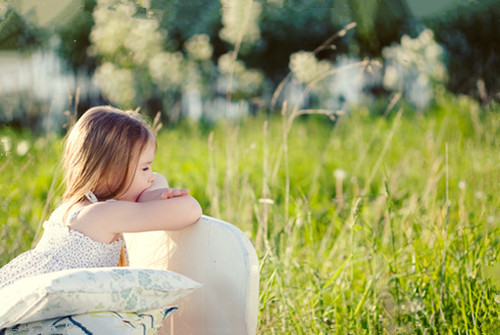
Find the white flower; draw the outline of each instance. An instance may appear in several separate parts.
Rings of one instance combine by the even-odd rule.
[[[110,10],[104,6],[98,6],[94,11],[93,15],[95,22],[95,24],[90,35],[90,38],[94,45],[96,53],[105,56],[113,57],[121,48],[124,40],[126,39],[130,29],[130,17],[119,12]]]
[[[189,57],[195,60],[208,60],[212,56],[213,50],[209,40],[209,36],[205,34],[199,34],[191,37],[185,44],[185,48],[187,52]]]
[[[344,179],[347,177],[347,172],[341,169],[336,169],[334,172],[334,177],[337,179],[343,180]]]
[[[220,72],[227,74],[231,74],[232,73],[236,75],[242,75],[245,71],[245,67],[242,61],[238,60],[239,59],[233,60],[233,56],[232,53],[227,53],[219,57],[218,61],[218,65]]]
[[[135,97],[136,93],[134,83],[134,75],[132,71],[128,69],[116,67],[113,63],[105,63],[97,68],[95,77],[97,85],[101,88],[102,92],[113,102],[124,108],[132,108]]]
[[[406,98],[411,102],[421,108],[425,107],[431,98],[431,84],[445,81],[447,77],[445,67],[442,61],[443,49],[434,39],[433,31],[426,29],[418,37],[412,38],[407,35],[402,36],[400,44],[386,47],[381,51],[386,63],[386,68],[383,80],[384,87],[391,90],[404,92]]]
[[[251,69],[247,69],[244,63],[238,59],[234,60],[232,53],[227,53],[218,58],[218,68],[221,73],[227,75],[232,75],[233,77],[231,90],[236,93],[236,91],[251,95],[257,94],[264,81],[264,76],[259,70]]]
[[[233,44],[237,43],[241,38],[243,42],[251,44],[258,40],[260,37],[260,30],[258,24],[258,20],[261,10],[261,4],[255,1],[241,0],[221,0],[222,8],[222,22],[224,27],[221,29],[219,34],[222,39]]]
[[[169,53],[171,52],[161,52],[152,57],[149,62],[149,71],[155,83],[164,89],[181,85],[185,77],[184,70],[184,62],[182,54],[179,52]]]
[[[11,147],[11,139],[9,137],[5,136],[0,138],[0,142],[4,150],[7,155],[10,153]]]
[[[300,51],[299,52],[293,53],[290,57],[289,67],[299,82],[305,83],[309,83],[316,79],[321,75],[330,70],[332,66],[329,62],[325,61],[319,61],[312,52]]]
[[[401,80],[399,75],[398,72],[394,66],[387,66],[385,70],[385,74],[383,80],[383,84],[385,88],[390,89],[399,89],[401,85]]]
[[[142,65],[146,64],[150,58],[162,51],[162,46],[165,32],[158,30],[159,26],[158,22],[155,20],[150,20],[131,18],[131,23],[129,31],[123,43],[126,48],[131,54],[135,64]]]
[[[23,140],[19,142],[16,147],[16,151],[17,155],[22,156],[26,155],[29,149],[29,143],[25,140]]]

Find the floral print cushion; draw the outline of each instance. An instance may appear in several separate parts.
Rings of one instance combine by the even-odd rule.
[[[11,328],[1,330],[0,335],[52,335],[56,334],[77,335],[97,335],[101,334],[112,335],[156,335],[160,328],[163,320],[178,308],[176,307],[170,307],[141,313],[131,312],[96,312],[85,314],[70,316],[66,316],[18,325]]]
[[[38,275],[21,279],[12,284],[0,289],[0,329],[7,328],[20,324],[70,315],[76,315],[97,312],[134,312],[138,313],[165,308],[199,288],[201,284],[179,274],[165,270],[118,267],[107,268],[73,269]]]

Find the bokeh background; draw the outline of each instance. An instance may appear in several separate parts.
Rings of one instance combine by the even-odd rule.
[[[366,105],[373,107],[373,113],[380,113],[380,104],[394,92],[401,92],[405,100],[419,111],[425,111],[441,87],[455,94],[467,94],[483,104],[499,100],[500,80],[499,24],[500,4],[497,0],[443,0],[439,1],[397,0],[364,1],[360,0],[264,0],[258,1],[236,0],[149,1],[43,0],[2,1],[0,8],[0,123],[37,129],[60,128],[64,121],[63,113],[77,106],[78,114],[93,105],[107,103],[122,108],[139,108],[154,117],[160,111],[163,123],[174,123],[183,118],[212,121],[220,118],[279,111],[283,101],[305,108],[341,109],[347,111],[355,106]],[[324,73],[324,77],[299,101],[300,92]]]

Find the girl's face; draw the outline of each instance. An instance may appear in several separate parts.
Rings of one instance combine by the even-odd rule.
[[[135,202],[142,192],[151,186],[155,179],[154,174],[152,170],[152,165],[154,157],[155,157],[156,147],[152,141],[149,141],[144,148],[144,149],[139,155],[138,164],[134,173],[132,182],[128,190],[120,199],[128,201]]]

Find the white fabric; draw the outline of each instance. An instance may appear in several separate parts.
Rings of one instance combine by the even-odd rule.
[[[141,312],[155,310],[166,307],[187,295],[202,285],[179,274],[170,271],[150,269],[132,269],[124,267],[110,267],[112,268],[74,269],[55,272],[24,278],[0,290],[0,328],[7,328],[26,323],[59,317],[105,311],[124,312]]]
[[[145,312],[96,312],[55,318],[22,324],[6,329],[4,335],[54,335],[58,334],[71,335],[96,335],[100,334],[113,335],[157,335],[163,321],[175,311],[178,307],[169,307],[157,310]]]
[[[80,232],[71,229],[67,226],[60,222],[55,222],[47,221],[43,224],[44,230],[43,236],[37,246],[33,249],[21,254],[6,265],[0,269],[0,289],[22,278],[35,275],[68,269],[79,268],[109,267],[118,265],[121,249],[124,244],[124,240],[118,240],[108,244],[95,241]]]
[[[92,203],[97,203],[98,201],[97,197],[95,195],[92,191],[88,191],[85,195],[86,198]]]

